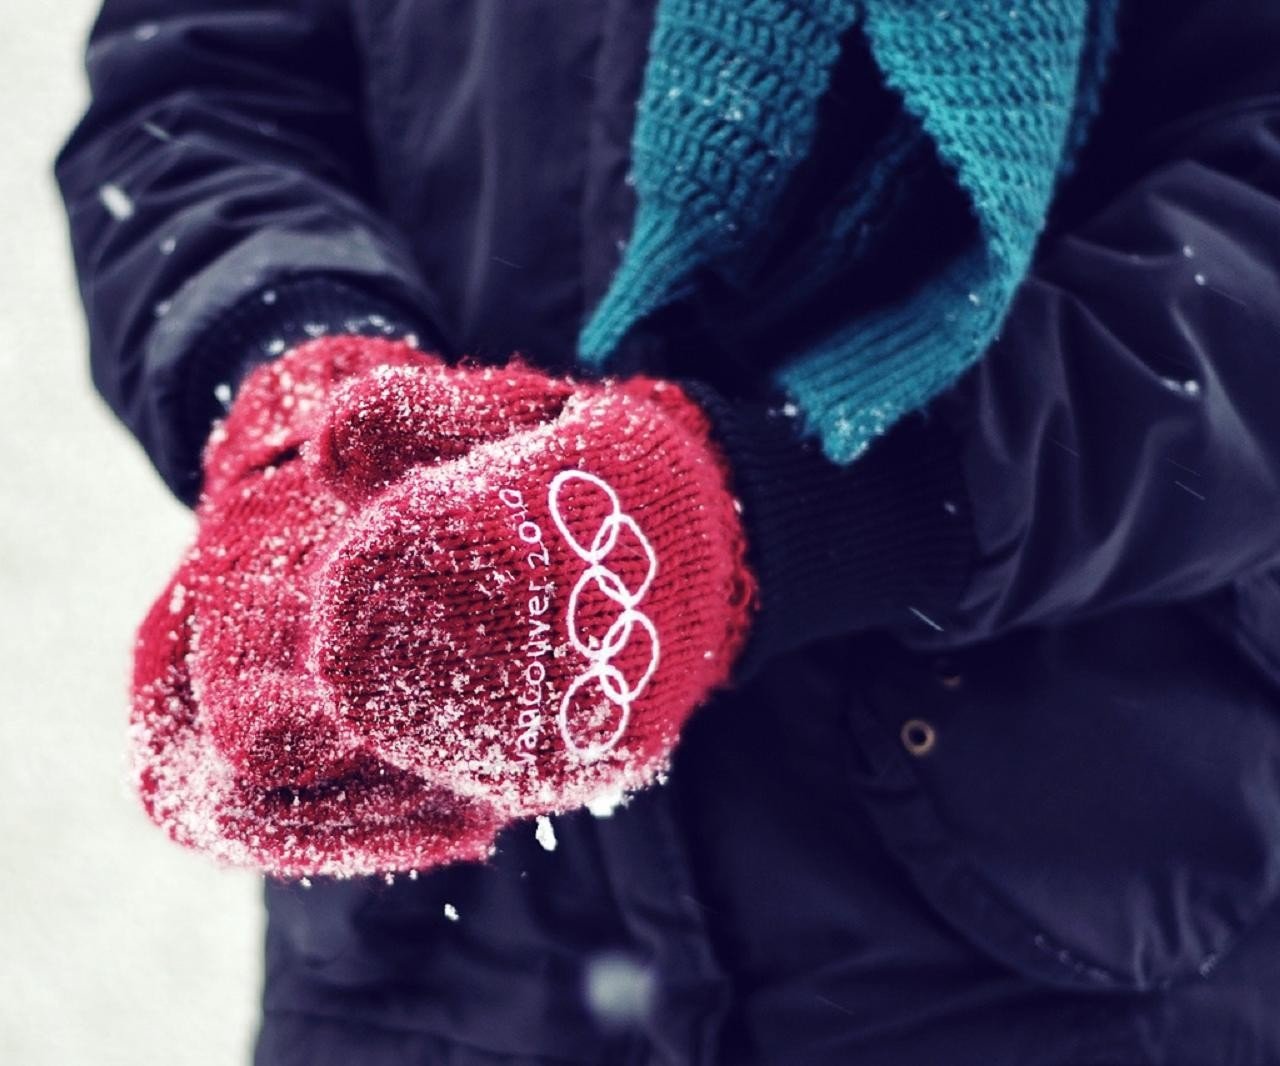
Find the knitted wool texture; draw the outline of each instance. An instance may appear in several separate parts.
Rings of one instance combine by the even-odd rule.
[[[341,381],[385,364],[425,364],[428,357],[401,344],[343,337],[315,342],[250,375],[228,417],[209,441],[198,537],[140,627],[134,657],[132,716],[133,766],[136,786],[149,816],[175,840],[227,862],[286,876],[321,874],[347,876],[384,870],[424,868],[448,861],[485,856],[501,823],[497,811],[392,765],[346,734],[330,693],[305,669],[311,634],[312,578],[350,511],[343,499],[310,474],[298,451],[321,426],[328,396]]]
[[[486,855],[499,828],[513,818],[571,808],[648,784],[664,766],[686,716],[724,679],[744,637],[753,587],[725,467],[710,445],[705,415],[674,386],[648,380],[586,386],[526,368],[452,368],[401,343],[334,336],[305,344],[251,374],[206,451],[198,537],[138,631],[133,686],[134,770],[149,815],[177,840],[224,860],[281,875],[348,875],[415,869]]]
[[[1114,37],[1115,0],[1043,0],[997,4],[948,0],[659,0],[632,145],[637,210],[632,233],[613,282],[579,334],[579,358],[585,365],[602,367],[639,320],[689,292],[698,268],[708,267],[730,277],[743,272],[794,168],[812,147],[818,100],[827,87],[843,34],[858,22],[886,83],[901,95],[905,108],[889,136],[875,148],[880,158],[830,227],[831,248],[814,254],[812,276],[796,278],[792,289],[818,285],[825,264],[850,254],[849,236],[860,220],[881,214],[922,130],[967,197],[978,223],[975,244],[934,270],[923,284],[899,302],[855,317],[805,349],[784,353],[776,377],[832,460],[849,463],[904,414],[920,407],[958,378],[993,342],[1030,260],[1059,177],[1068,170],[1094,111]]]
[[[488,803],[512,817],[572,808],[648,784],[664,766],[687,716],[725,679],[745,635],[752,583],[744,562],[745,541],[705,417],[675,386],[637,378],[622,385],[582,386],[516,365],[435,375],[402,368],[369,375],[342,396],[320,438],[318,468],[358,512],[316,582],[311,663],[355,733],[391,764]],[[446,463],[425,461],[464,443],[466,453]]]

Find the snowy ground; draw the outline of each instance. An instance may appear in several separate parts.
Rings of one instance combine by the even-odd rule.
[[[0,105],[0,454],[0,1062],[36,1066],[164,1064],[170,1066],[228,1066],[246,1062],[259,987],[259,882],[252,876],[222,871],[168,843],[147,821],[123,783],[125,692],[131,631],[176,558],[191,525],[185,512],[168,498],[143,457],[91,391],[60,206],[50,176],[50,161],[83,102],[79,51],[97,0],[61,0],[49,5],[0,0],[6,28],[0,43],[6,90]]]

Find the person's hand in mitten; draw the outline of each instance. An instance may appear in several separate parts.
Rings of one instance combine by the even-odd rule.
[[[133,715],[136,780],[149,814],[176,839],[233,863],[250,865],[278,874],[351,874],[426,867],[454,859],[484,856],[501,821],[490,805],[460,796],[387,763],[346,731],[328,692],[308,671],[313,574],[350,513],[345,501],[312,476],[298,452],[314,434],[339,383],[378,367],[409,365],[439,373],[442,364],[405,345],[358,337],[339,337],[312,342],[255,371],[245,382],[225,422],[216,429],[205,455],[205,491],[198,507],[198,539],[140,628],[135,654]]]
[[[645,785],[663,768],[686,718],[728,674],[746,633],[754,587],[734,499],[705,415],[677,386],[648,380],[583,385],[514,365],[501,370],[388,368],[352,380],[334,401],[313,445],[304,448],[318,478],[352,508],[341,535],[328,545],[311,594],[310,664],[337,714],[381,759],[515,816],[573,808],[600,796]]]

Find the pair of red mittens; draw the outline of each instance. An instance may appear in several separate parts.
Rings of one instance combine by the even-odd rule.
[[[727,675],[746,633],[754,586],[727,474],[704,415],[676,386],[647,379],[585,384],[524,368],[452,368],[403,344],[356,336],[309,342],[250,375],[207,450],[197,539],[139,632],[134,675],[135,765],[147,810],[179,841],[276,874],[354,874],[422,868],[487,854],[496,831],[513,818],[564,810],[647,784],[664,767],[685,719]]]

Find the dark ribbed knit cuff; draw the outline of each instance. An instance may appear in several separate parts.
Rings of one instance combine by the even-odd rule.
[[[728,401],[701,384],[680,383],[707,412],[732,471],[733,486],[742,504],[749,559],[759,583],[759,610],[734,675],[741,681],[770,658],[822,639],[865,629],[942,628],[963,590],[976,549],[957,437],[941,419],[909,415],[850,465],[839,466],[828,460],[814,442],[802,438],[790,408],[774,409],[758,403]]]
[[[257,365],[271,360],[297,344],[319,336],[337,334],[416,338],[416,343],[427,350],[441,350],[440,342],[429,324],[419,314],[382,295],[329,275],[307,275],[291,278],[246,296],[204,332],[188,355],[185,386],[184,437],[187,443],[184,481],[175,487],[181,500],[191,505],[197,499],[201,481],[200,456],[213,422],[226,412],[242,379]]]

